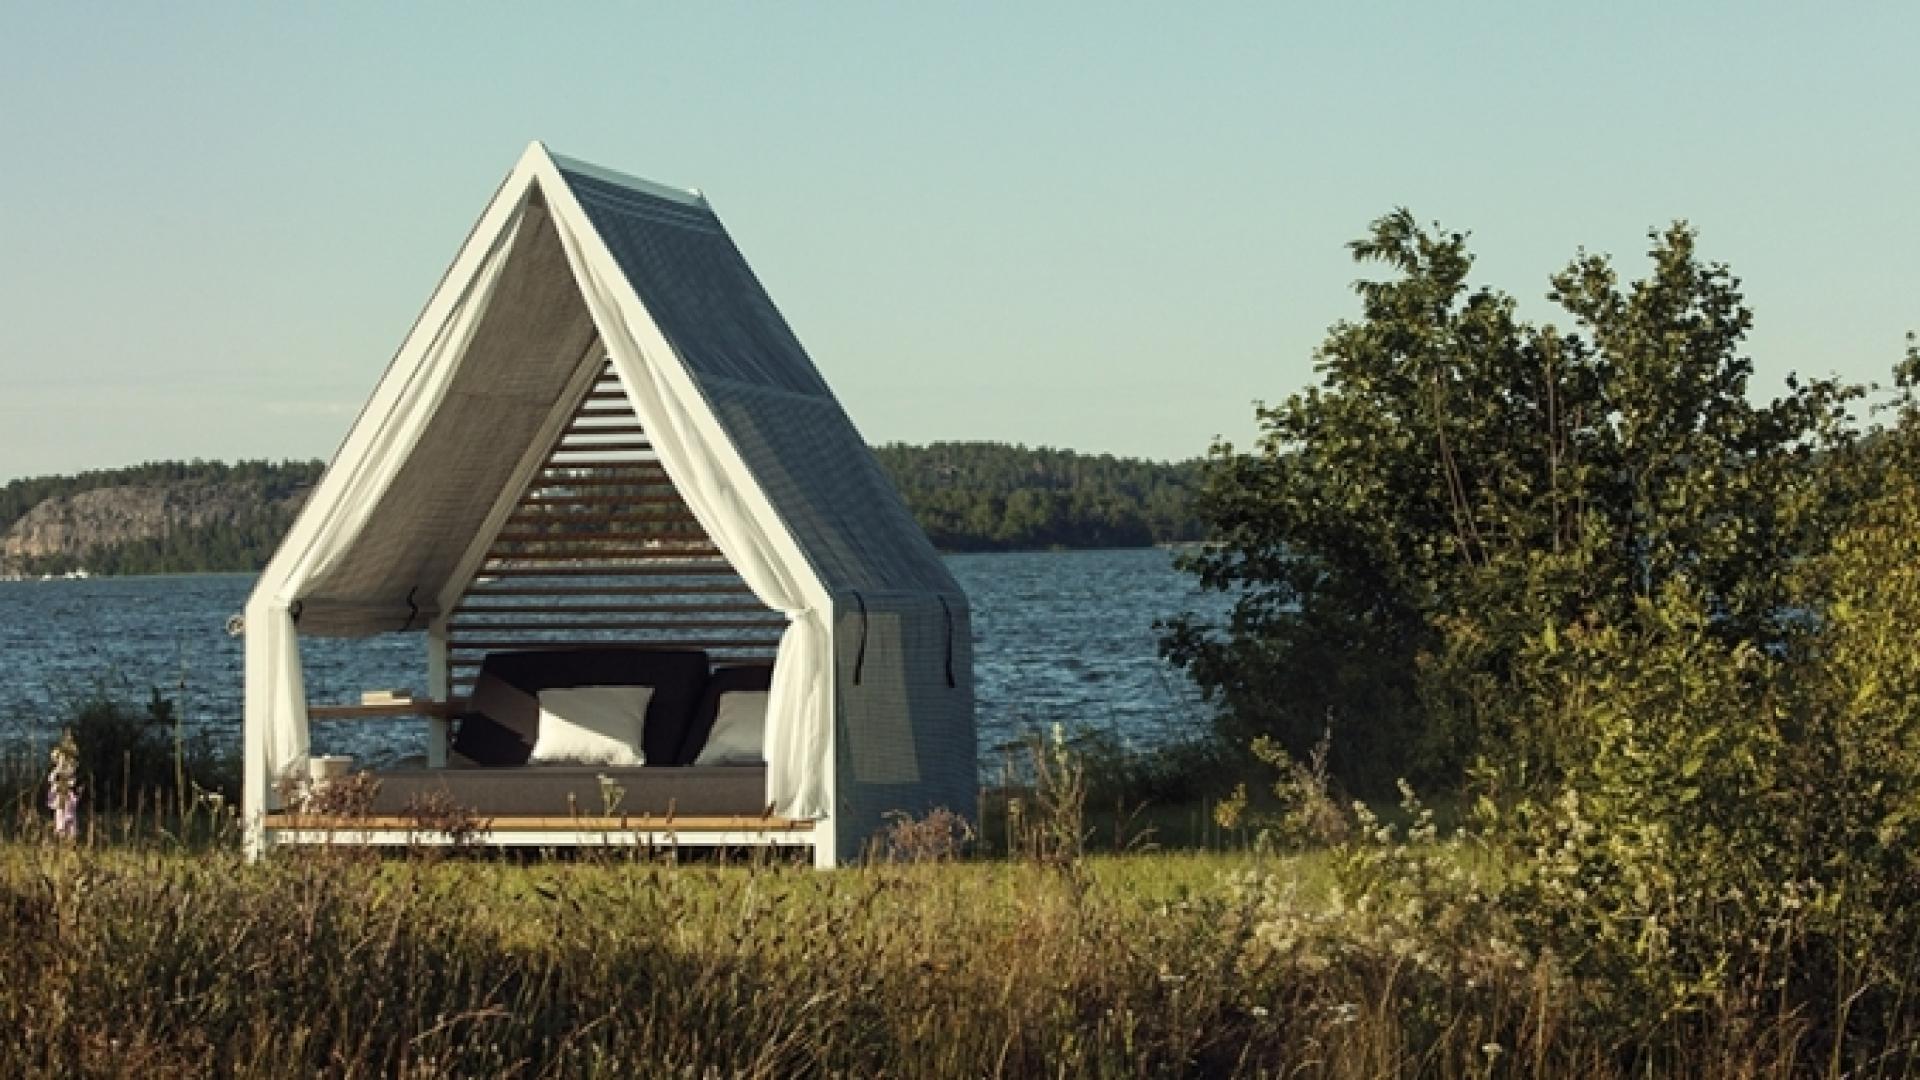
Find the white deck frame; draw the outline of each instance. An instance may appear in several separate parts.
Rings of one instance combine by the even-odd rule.
[[[585,825],[576,828],[516,827],[510,824],[477,830],[459,842],[473,847],[624,847],[664,850],[679,848],[772,846],[777,847],[815,847],[815,829],[785,824],[775,828],[679,829],[669,826],[605,827]],[[451,846],[456,838],[444,831],[414,826],[268,826],[263,829],[268,847],[291,845]]]

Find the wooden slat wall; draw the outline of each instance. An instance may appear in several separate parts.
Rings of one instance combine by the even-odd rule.
[[[771,659],[786,618],[758,602],[702,530],[664,472],[609,365],[605,367],[517,505],[449,619],[448,638],[455,695],[464,696],[488,651],[620,643],[703,648],[717,661]]]

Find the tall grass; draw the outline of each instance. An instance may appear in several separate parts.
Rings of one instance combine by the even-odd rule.
[[[1737,998],[1626,1043],[1577,1024],[1596,989],[1566,983],[1543,958],[1518,961],[1443,909],[1426,926],[1342,895],[1324,858],[1188,853],[1085,858],[1072,875],[1033,861],[876,864],[831,875],[767,862],[691,867],[625,855],[533,864],[317,849],[247,866],[229,847],[200,848],[163,841],[65,844],[23,838],[0,846],[0,1075],[279,1076],[1422,1076],[1799,1075],[1827,1064],[1806,1054],[1812,1018],[1776,1013],[1767,1000]],[[1858,1050],[1835,1075],[1900,1075],[1912,1066],[1911,1045]]]
[[[429,847],[387,856],[355,848],[289,850],[252,866],[240,858],[233,810],[207,799],[132,798],[91,812],[77,841],[57,839],[32,801],[20,802],[0,851],[0,1076],[1173,1076],[1898,1076],[1920,1068],[1920,977],[1912,962],[1852,975],[1861,1016],[1815,1015],[1779,990],[1787,973],[1735,983],[1650,1019],[1631,982],[1579,974],[1571,958],[1529,942],[1522,916],[1495,900],[1493,882],[1513,872],[1458,835],[1447,839],[1416,803],[1390,822],[1361,810],[1329,832],[1325,777],[1309,769],[1287,774],[1283,841],[1223,850],[1089,854],[1090,802],[1103,773],[1058,738],[1032,744],[1000,856],[962,856],[970,827],[951,815],[899,820],[866,866],[824,874],[766,857],[695,865],[640,851],[590,852],[551,862]],[[1778,924],[1782,964],[1803,923]]]

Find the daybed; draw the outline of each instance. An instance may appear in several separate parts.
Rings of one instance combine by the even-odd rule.
[[[728,695],[758,695],[761,708],[770,684],[770,664],[711,666],[705,651],[632,647],[501,652],[486,657],[454,736],[449,769],[411,768],[380,771],[370,811],[375,816],[403,815],[433,805],[456,807],[480,817],[764,816],[767,812],[765,763],[738,752],[720,756],[726,763],[697,764]],[[540,735],[542,691],[569,687],[647,686],[653,691],[645,712],[642,765],[529,761]]]

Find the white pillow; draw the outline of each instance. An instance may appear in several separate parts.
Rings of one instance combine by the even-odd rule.
[[[696,766],[717,765],[764,764],[764,725],[768,694],[762,691],[737,691],[720,694],[716,718],[707,742],[694,762]]]
[[[642,738],[645,716],[654,688],[647,686],[585,686],[542,690],[538,694],[540,710],[537,740],[529,760],[533,763],[567,763],[621,765],[644,765]]]

